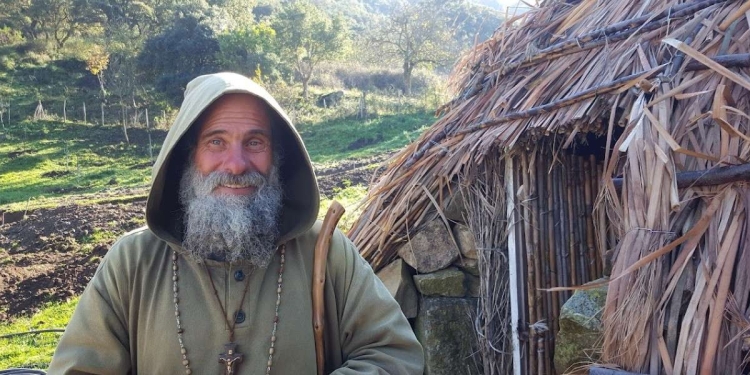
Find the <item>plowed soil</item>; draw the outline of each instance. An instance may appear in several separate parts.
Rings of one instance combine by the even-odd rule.
[[[54,208],[36,210],[26,213],[25,218],[0,225],[0,321],[10,321],[17,317],[31,314],[37,311],[47,302],[64,300],[80,294],[93,275],[102,257],[106,253],[116,237],[144,224],[145,198],[125,202],[80,205],[75,203],[66,203]],[[336,187],[346,187],[345,179],[351,183],[368,185],[374,170],[372,166],[381,163],[388,155],[368,159],[344,162],[334,167],[316,170],[322,194],[330,196]],[[105,239],[97,242],[102,233],[108,233]],[[113,201],[118,201],[117,197],[111,197]],[[98,200],[106,202],[107,198]]]

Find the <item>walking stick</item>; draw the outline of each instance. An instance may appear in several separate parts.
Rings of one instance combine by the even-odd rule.
[[[314,335],[316,352],[317,374],[323,375],[325,367],[324,327],[324,289],[326,274],[326,266],[328,253],[332,236],[338,222],[345,210],[343,206],[336,201],[332,201],[325,217],[315,245],[314,254],[312,297]]]

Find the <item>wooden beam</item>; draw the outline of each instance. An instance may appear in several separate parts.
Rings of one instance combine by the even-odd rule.
[[[745,181],[750,181],[750,163],[739,165],[722,167],[718,167],[706,170],[677,173],[677,187],[681,188],[709,186],[714,186],[732,182]],[[617,190],[621,190],[623,182],[623,178],[613,178],[612,180]]]

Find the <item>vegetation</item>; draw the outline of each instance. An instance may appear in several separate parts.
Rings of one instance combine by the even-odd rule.
[[[362,158],[395,151],[416,138],[434,119],[433,110],[447,99],[444,86],[446,66],[475,40],[487,38],[501,20],[497,12],[462,0],[431,3],[413,0],[403,7],[395,0],[191,0],[179,1],[0,0],[0,135],[0,210],[31,209],[59,204],[61,198],[76,194],[78,203],[140,199],[144,196],[154,159],[178,108],[186,82],[200,74],[224,70],[236,71],[263,83],[293,118],[317,166],[335,164],[344,159]],[[56,332],[0,339],[0,367],[46,367],[59,337]],[[0,334],[65,326],[75,306],[76,300],[52,304],[32,317],[18,318],[12,323],[0,324]],[[348,211],[338,226],[346,231],[358,215],[356,204],[364,196],[366,187],[346,184],[320,203],[323,216],[332,198],[342,202]],[[381,28],[377,25],[399,25],[402,10],[409,10],[407,26],[422,33],[416,48],[427,53],[398,54],[390,41],[400,38],[398,27]],[[102,228],[85,235],[77,244],[85,252],[101,241],[111,241],[115,233]],[[317,96],[343,90],[343,100],[327,109],[315,106]],[[439,5],[440,17],[427,17],[422,9]],[[115,192],[103,199],[99,192]]]
[[[45,333],[21,335],[8,338],[0,338],[0,361],[0,370],[14,367],[47,369],[61,334],[56,332],[47,332]],[[17,319],[12,323],[6,323],[0,324],[0,336],[16,333],[47,329],[64,328],[72,315],[79,299],[76,298],[66,302],[49,304],[39,312],[30,317]]]

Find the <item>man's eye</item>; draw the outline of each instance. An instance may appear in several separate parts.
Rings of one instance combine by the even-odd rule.
[[[214,145],[217,146],[221,145],[221,140],[215,139],[211,140],[209,142],[210,145]]]
[[[246,146],[250,152],[261,152],[265,150],[266,148],[266,143],[264,140],[260,139],[252,139],[254,140],[249,140],[246,144]]]

